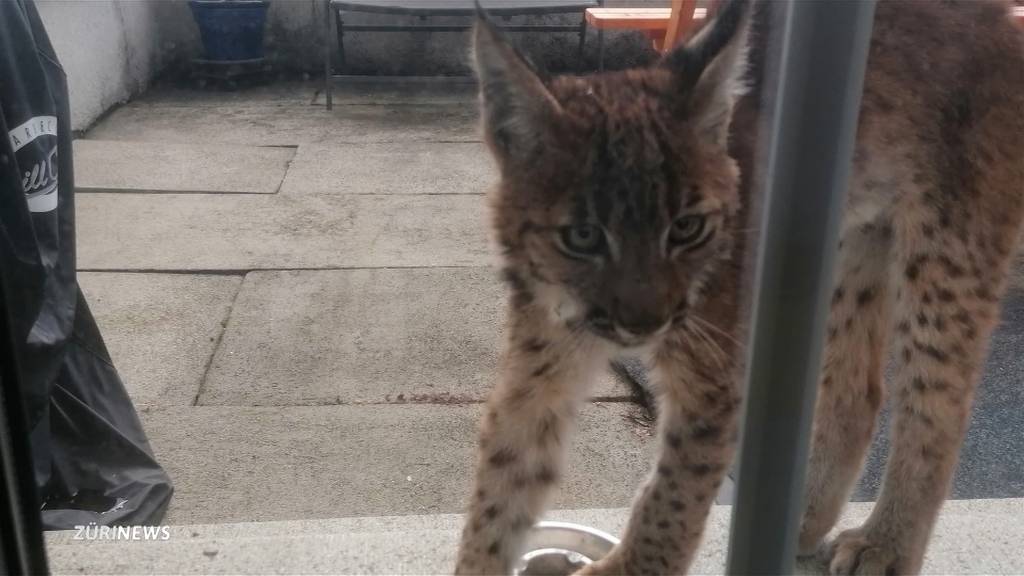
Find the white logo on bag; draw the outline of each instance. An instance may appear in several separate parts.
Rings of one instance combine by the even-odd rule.
[[[22,185],[27,197],[29,211],[34,212],[48,212],[57,208],[58,202],[57,186],[58,182],[57,149],[55,140],[53,145],[43,158],[31,158],[31,169],[23,171]],[[26,145],[43,136],[53,136],[56,141],[57,132],[57,119],[53,116],[36,116],[8,132],[12,148],[16,152]]]

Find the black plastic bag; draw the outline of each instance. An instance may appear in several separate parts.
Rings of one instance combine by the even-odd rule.
[[[162,519],[173,489],[169,477],[155,460],[133,406],[112,363],[95,322],[78,287],[75,273],[74,194],[70,117],[65,76],[31,0],[0,0],[0,264],[12,282],[4,304],[11,319],[20,360],[22,394],[27,406],[36,479],[43,505],[41,514],[45,529],[70,529],[78,525],[157,524]]]

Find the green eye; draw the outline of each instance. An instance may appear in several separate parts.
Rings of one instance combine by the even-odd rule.
[[[710,238],[710,234],[706,224],[706,218],[702,215],[687,215],[679,218],[674,221],[669,231],[669,242],[671,246],[682,247],[687,247],[691,249],[695,249],[703,245]]]
[[[560,236],[561,242],[565,249],[570,252],[576,254],[589,256],[601,253],[604,247],[604,235],[599,227],[591,225],[579,225],[575,226],[565,226],[560,229]]]

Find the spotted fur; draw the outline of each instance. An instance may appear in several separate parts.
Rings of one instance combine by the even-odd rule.
[[[481,428],[477,477],[457,562],[456,573],[509,573],[527,530],[535,522],[560,475],[574,415],[597,373],[622,354],[647,361],[658,402],[659,451],[618,547],[608,557],[582,570],[592,574],[681,573],[690,565],[717,489],[733,457],[740,397],[744,307],[752,223],[759,204],[750,184],[759,124],[767,12],[733,0],[702,31],[653,67],[582,77],[544,78],[483,19],[473,33],[486,139],[500,167],[501,181],[491,196],[494,233],[502,251],[508,298],[508,336],[500,380],[491,396]],[[820,385],[800,542],[802,553],[821,551],[834,574],[917,573],[955,464],[989,334],[994,326],[1024,214],[1024,44],[1004,2],[879,2],[872,41]],[[894,421],[889,464],[878,503],[866,523],[821,547],[854,483],[884,398],[882,368],[892,350],[898,366],[890,387]]]

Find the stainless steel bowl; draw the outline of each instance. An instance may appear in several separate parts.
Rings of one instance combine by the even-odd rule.
[[[618,539],[606,533],[586,526],[563,522],[544,521],[538,523],[532,528],[527,537],[525,552],[514,570],[515,576],[564,576],[605,556],[619,543]]]

